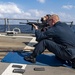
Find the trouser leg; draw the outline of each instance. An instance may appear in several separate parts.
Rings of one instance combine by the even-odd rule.
[[[32,54],[33,54],[34,58],[35,57],[40,54],[43,53],[46,48],[45,47],[44,40],[41,41],[37,43],[39,44],[36,44],[35,48]]]
[[[57,56],[65,60],[69,60],[70,59],[70,55],[63,49],[62,49],[58,46],[59,45],[54,42],[50,40],[45,39],[45,40],[40,41],[36,46],[33,52],[33,53],[35,57],[43,52],[44,52],[45,49],[47,49],[51,52],[55,54]]]

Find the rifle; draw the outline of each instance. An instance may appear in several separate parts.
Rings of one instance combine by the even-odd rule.
[[[24,24],[31,25],[32,26],[32,30],[33,30],[33,25],[34,23],[37,27],[38,26],[39,29],[42,29],[48,26],[50,26],[46,23],[42,23],[32,22],[28,22],[26,23],[20,22],[20,24]]]

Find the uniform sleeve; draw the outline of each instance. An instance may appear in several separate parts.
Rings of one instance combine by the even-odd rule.
[[[52,28],[48,29],[47,31],[43,32],[42,32],[38,30],[35,31],[36,41],[40,41],[44,39],[52,38],[54,35],[54,29]]]

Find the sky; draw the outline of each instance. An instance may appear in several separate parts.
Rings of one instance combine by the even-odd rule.
[[[55,14],[59,15],[61,21],[64,21],[69,22],[73,21],[75,25],[75,0],[0,0],[0,18],[16,18],[31,19],[39,19],[43,16],[47,14]]]

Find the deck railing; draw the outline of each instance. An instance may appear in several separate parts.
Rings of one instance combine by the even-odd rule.
[[[3,30],[3,32],[8,31],[10,30],[10,26],[13,25],[22,25],[20,24],[18,23],[20,22],[25,22],[26,23],[31,21],[36,22],[40,22],[40,20],[38,19],[24,19],[12,18],[0,18],[0,25],[4,25]],[[67,23],[71,26],[70,27],[73,25],[73,21],[69,22],[65,22]],[[3,29],[1,28],[0,28],[1,31]]]
[[[30,21],[37,22],[39,22],[39,19],[24,19],[12,18],[0,18],[0,25],[4,25],[4,32],[8,30],[9,31],[10,30],[10,26],[13,25],[22,25],[18,23],[21,22],[25,22],[26,23]],[[7,28],[6,29],[6,27],[7,27]]]

